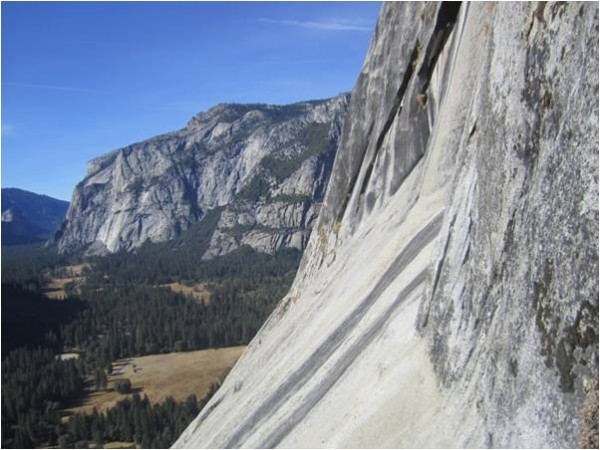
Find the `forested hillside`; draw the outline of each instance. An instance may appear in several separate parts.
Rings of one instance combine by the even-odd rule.
[[[171,445],[208,399],[196,399],[195,395],[180,403],[170,398],[156,405],[134,391],[125,381],[116,388],[125,395],[122,401],[104,412],[78,413],[65,420],[64,408],[78,403],[91,390],[107,390],[107,379],[113,371],[113,363],[122,358],[248,344],[291,284],[301,253],[294,250],[283,250],[269,256],[246,247],[210,261],[199,261],[190,248],[199,242],[190,238],[185,246],[158,244],[147,245],[133,253],[123,252],[91,259],[82,274],[84,283],[65,285],[67,299],[53,302],[42,294],[49,279],[69,271],[68,264],[75,261],[73,256],[58,255],[53,249],[32,246],[13,250],[3,255],[2,273],[3,333],[2,388],[2,446],[19,448],[52,445],[80,447],[114,441],[133,442],[146,448],[162,448]],[[175,281],[183,285],[201,282],[210,294],[210,301],[200,301],[190,296],[173,291],[164,284]],[[77,355],[71,359],[62,359],[62,354]]]
[[[2,206],[2,246],[11,246],[42,242],[51,237],[65,217],[69,203],[65,201],[15,188],[2,188],[1,192]]]

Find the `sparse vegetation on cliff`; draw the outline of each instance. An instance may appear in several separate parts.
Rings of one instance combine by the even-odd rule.
[[[596,376],[591,385],[582,407],[580,415],[581,429],[578,441],[579,445],[583,448],[599,448],[599,389],[598,377]]]

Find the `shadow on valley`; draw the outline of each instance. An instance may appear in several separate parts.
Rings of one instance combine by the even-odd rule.
[[[68,301],[49,301],[47,297],[37,291],[29,290],[18,284],[8,284],[2,283],[1,291],[2,303],[2,358],[12,350],[19,347],[33,347],[41,345],[47,345],[55,349],[60,348],[57,336],[61,326],[73,320],[86,306],[84,302],[74,299]]]

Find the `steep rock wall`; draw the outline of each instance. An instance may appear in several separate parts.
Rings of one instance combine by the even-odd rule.
[[[580,410],[598,366],[598,5],[572,3],[492,4],[392,4],[383,7],[373,41],[356,86],[322,210],[293,286],[204,410],[178,440],[174,447],[576,447]]]
[[[61,252],[85,251],[94,254],[134,249],[146,242],[161,242],[173,239],[205,217],[209,210],[221,210],[226,217],[219,222],[204,258],[225,254],[243,245],[248,245],[260,251],[271,253],[282,247],[304,249],[324,195],[349,99],[347,94],[328,100],[306,102],[283,106],[222,104],[195,116],[184,129],[157,137],[114,151],[89,162],[87,177],[76,186],[67,218],[55,240]],[[261,215],[248,220],[248,212],[252,216],[257,209]]]

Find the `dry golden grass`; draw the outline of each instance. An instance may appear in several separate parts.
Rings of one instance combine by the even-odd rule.
[[[111,442],[105,443],[103,448],[108,449],[132,449],[136,448],[136,447],[135,443],[131,442],[125,442],[113,441],[115,442]]]
[[[163,284],[159,287],[165,287],[176,293],[180,293],[192,298],[197,301],[206,304],[210,302],[212,294],[208,289],[206,283],[193,284],[189,286],[179,283],[175,282],[176,283]]]
[[[72,265],[61,268],[71,275],[70,276],[61,278],[51,278],[49,282],[44,286],[43,291],[44,295],[50,299],[55,300],[64,300],[66,297],[66,293],[64,289],[67,284],[72,283],[79,284],[85,280],[82,276],[83,269],[89,267],[90,264],[84,263],[82,264]]]
[[[126,395],[120,394],[114,390],[115,381],[125,378],[130,379],[134,392],[147,396],[152,403],[162,402],[166,397],[171,396],[177,401],[185,400],[190,394],[196,394],[198,401],[207,393],[211,385],[227,372],[235,363],[244,350],[245,346],[234,347],[157,355],[125,359],[113,363],[113,374],[109,376],[107,390],[90,392],[81,405],[70,408],[66,412],[82,412],[91,413],[94,407],[100,411],[105,410],[115,405],[117,401],[124,399]]]
[[[55,300],[62,300],[66,298],[66,293],[64,289],[67,284],[72,282],[76,282],[81,279],[75,278],[61,278],[57,279],[51,279],[49,283],[44,287],[44,295],[50,299]]]
[[[83,264],[78,264],[74,265],[66,266],[66,269],[71,271],[73,275],[73,276],[78,277],[82,276],[83,269],[85,268],[89,268],[91,266],[87,263],[81,263]]]

